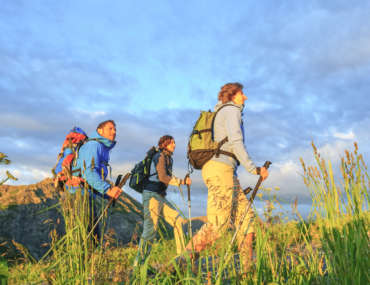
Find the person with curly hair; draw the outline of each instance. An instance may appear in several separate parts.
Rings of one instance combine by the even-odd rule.
[[[215,111],[220,110],[215,118],[214,125],[214,141],[219,142],[227,138],[227,141],[221,146],[221,150],[235,155],[233,156],[223,154],[215,155],[202,167],[202,177],[208,189],[207,214],[207,221],[188,244],[186,248],[188,252],[192,255],[194,250],[196,255],[207,246],[215,242],[231,226],[235,228],[240,227],[237,236],[237,243],[240,255],[244,265],[248,264],[248,260],[252,259],[253,253],[252,243],[254,238],[254,231],[253,222],[254,214],[252,210],[245,214],[245,210],[248,206],[249,202],[242,190],[239,183],[236,172],[238,166],[241,165],[249,172],[256,175],[261,175],[264,180],[268,177],[268,170],[264,167],[256,167],[248,154],[244,144],[244,131],[242,117],[242,112],[247,98],[243,92],[243,84],[237,83],[228,83],[221,87],[218,97],[218,102],[215,107]]]
[[[158,222],[161,217],[173,227],[177,252],[178,254],[182,253],[185,248],[184,236],[182,227],[185,221],[184,219],[171,203],[165,198],[168,185],[178,186],[182,184],[191,184],[191,180],[188,176],[185,181],[174,176],[172,172],[173,161],[172,156],[176,146],[174,138],[169,135],[164,135],[159,140],[158,145],[159,151],[153,156],[150,171],[150,177],[144,188],[142,195],[143,199],[144,217],[144,223],[143,232],[139,244],[138,254],[135,260],[134,265],[142,264],[150,253],[151,245],[155,239],[158,228]]]

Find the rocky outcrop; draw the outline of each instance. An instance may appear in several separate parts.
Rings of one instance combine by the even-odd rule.
[[[50,247],[51,241],[50,233],[55,230],[61,237],[64,233],[64,222],[60,210],[60,194],[54,187],[52,179],[48,178],[38,183],[30,185],[16,186],[4,185],[0,186],[0,255],[4,255],[10,260],[23,256],[28,253],[37,260],[41,258],[47,251]],[[143,225],[142,214],[142,205],[137,201],[126,193],[122,193],[115,205],[108,210],[108,216],[105,220],[105,226],[106,240],[113,240],[113,244],[124,245],[130,242],[137,242],[141,234]],[[194,217],[192,220],[192,225],[193,235],[206,221],[206,217]],[[168,238],[173,238],[173,232],[168,224],[167,226]],[[188,233],[188,225],[184,223],[184,232]]]
[[[43,256],[50,246],[51,241],[50,232],[55,229],[62,236],[64,229],[63,218],[59,209],[59,202],[60,194],[55,190],[52,179],[46,179],[36,184],[19,186],[12,186],[4,185],[0,186],[0,250],[2,255],[6,250],[6,254],[10,257],[16,253],[15,247],[19,249],[19,244],[27,248],[30,254],[37,259]],[[142,206],[135,199],[124,193],[114,208],[110,208],[106,222],[106,231],[120,244],[124,244],[137,239],[142,230]]]

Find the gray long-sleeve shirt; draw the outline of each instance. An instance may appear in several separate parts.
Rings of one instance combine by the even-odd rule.
[[[214,123],[214,139],[217,143],[226,137],[228,137],[228,141],[222,145],[221,150],[232,152],[237,158],[242,166],[249,172],[256,175],[256,167],[249,155],[245,147],[244,142],[244,131],[242,125],[242,112],[243,106],[235,104],[231,102],[226,103],[233,106],[228,106],[224,107],[220,110],[216,116]],[[217,161],[225,163],[231,166],[235,169],[237,168],[237,161],[231,157],[226,155],[220,154],[218,158],[214,156],[212,159],[213,161]],[[220,102],[214,107],[216,112],[223,104]]]

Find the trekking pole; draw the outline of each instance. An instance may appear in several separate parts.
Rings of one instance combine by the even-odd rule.
[[[245,211],[241,220],[240,221],[231,241],[231,245],[233,243],[241,227],[243,221],[247,215],[253,202],[257,192],[263,180],[262,176],[260,176],[254,188],[250,198],[249,200],[249,204]],[[264,166],[267,170],[272,163],[270,161],[266,161],[263,166],[263,168]],[[249,187],[245,189],[242,191],[246,194],[248,194],[251,190],[251,188]],[[250,222],[250,220],[247,227],[248,228],[249,228]]]
[[[185,175],[184,182],[186,185],[187,186],[188,200],[188,215],[189,219],[188,226],[189,235],[192,242],[192,233],[191,216],[191,201],[190,186],[189,184],[186,184],[186,180],[190,177],[190,175],[189,173]]]
[[[261,184],[263,180],[262,176],[260,176],[258,181],[253,191],[249,200],[251,205],[251,203],[252,203]],[[263,166],[264,168],[268,169],[269,167],[272,163],[273,162],[267,161],[266,161]]]
[[[237,229],[236,229],[231,241],[230,244],[229,248],[231,248],[232,244],[233,244],[238,233],[244,220],[248,213],[255,197],[258,190],[263,180],[262,176],[260,176],[254,188],[251,196],[249,200],[249,204],[246,209],[240,221],[239,222]],[[267,170],[272,163],[270,161],[266,161],[263,166],[263,168],[264,166]],[[243,193],[248,194],[251,190],[251,188],[249,187],[245,189],[244,188]],[[229,250],[225,253],[224,259],[225,261],[228,255],[229,251]],[[247,227],[247,231],[248,229],[251,221],[249,220]],[[218,276],[218,274],[217,273],[216,280]]]
[[[119,186],[120,183],[123,175],[121,174],[120,173],[117,177],[115,184],[115,186]],[[116,203],[115,198],[112,204],[113,207],[115,207],[115,201]]]
[[[193,255],[194,257],[194,247],[192,231],[192,227],[191,212],[191,200],[190,185],[186,183],[187,178],[191,177],[190,176],[190,173],[187,173],[184,179],[184,183],[185,183],[187,187],[188,199],[188,220],[189,218],[188,225],[188,231],[191,244],[192,252],[192,257]],[[194,259],[193,257],[191,259],[192,266],[193,265]]]
[[[111,197],[108,203],[104,209],[102,213],[97,220],[93,226],[88,234],[86,240],[91,235],[96,227],[104,216],[110,206],[114,204],[116,199],[112,198]],[[124,186],[131,174],[130,172],[124,176],[122,180],[121,179],[122,175],[119,175],[116,180],[116,186],[120,188],[121,188]]]

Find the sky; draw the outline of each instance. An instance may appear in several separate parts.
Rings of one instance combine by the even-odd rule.
[[[229,82],[241,82],[244,86],[244,92],[248,97],[244,110],[245,146],[256,165],[261,165],[267,160],[271,161],[270,175],[263,187],[280,187],[278,195],[287,202],[298,197],[299,201],[309,201],[309,192],[303,183],[300,156],[309,164],[313,162],[311,142],[315,143],[323,155],[337,165],[345,149],[353,149],[353,142],[358,142],[360,151],[369,162],[370,154],[369,127],[370,119],[369,97],[370,89],[370,1],[360,1],[155,1],[3,1],[0,7],[0,152],[6,153],[13,164],[0,168],[0,178],[8,168],[19,180],[11,183],[17,185],[34,183],[50,176],[64,137],[73,126],[78,126],[92,134],[98,123],[107,119],[114,119],[117,125],[117,144],[111,153],[112,176],[129,171],[164,134],[174,135],[177,146],[174,155],[174,173],[182,177],[187,173],[186,147],[189,135],[201,110],[213,109],[221,86]],[[193,194],[196,200],[205,200],[206,190],[198,170],[193,175]],[[242,186],[254,185],[258,179],[240,167],[238,173]]]

